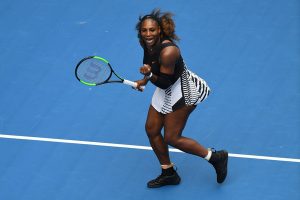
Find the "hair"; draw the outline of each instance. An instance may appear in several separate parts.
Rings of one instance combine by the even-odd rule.
[[[140,16],[139,19],[138,23],[136,25],[136,29],[138,33],[138,37],[141,43],[141,35],[140,33],[141,29],[141,25],[143,21],[147,19],[151,19],[157,22],[158,25],[161,29],[161,38],[166,38],[174,42],[174,41],[178,41],[180,40],[178,36],[175,33],[175,25],[174,21],[172,17],[174,16],[172,13],[168,12],[161,13],[160,9],[154,9],[151,13],[143,16]]]

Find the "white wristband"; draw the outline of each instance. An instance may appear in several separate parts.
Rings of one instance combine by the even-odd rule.
[[[150,74],[147,76],[145,76],[148,81],[153,75],[153,73],[151,71]]]

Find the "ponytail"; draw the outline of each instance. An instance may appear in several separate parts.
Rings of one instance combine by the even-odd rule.
[[[175,33],[175,24],[173,18],[173,14],[169,12],[161,13],[160,9],[154,9],[151,13],[142,17],[141,15],[139,18],[139,20],[136,26],[136,29],[138,33],[138,38],[141,39],[140,30],[142,22],[147,19],[151,19],[157,22],[158,26],[160,26],[161,30],[161,38],[166,38],[171,40],[172,41],[178,41],[180,40],[178,36]]]
[[[168,12],[162,15],[160,19],[161,23],[161,28],[164,36],[172,40],[179,41],[179,37],[175,34],[175,24],[172,18],[173,16],[173,14]]]

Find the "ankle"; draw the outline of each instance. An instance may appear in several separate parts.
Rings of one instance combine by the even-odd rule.
[[[167,169],[162,169],[162,174],[165,175],[170,176],[176,173],[175,169],[172,167]]]
[[[212,150],[210,149],[206,150],[209,152],[207,154],[204,158],[205,160],[210,161],[212,154]]]
[[[174,164],[172,162],[171,164],[163,165],[161,165],[161,168],[164,169],[173,168]]]
[[[218,152],[214,149],[212,149],[214,148],[210,149],[212,153],[211,152],[211,156],[209,160],[208,161],[209,163],[214,164],[220,160],[220,156]]]
[[[164,166],[162,164],[162,174],[165,175],[169,176],[174,174],[175,172],[176,174],[176,170],[174,169],[174,165],[172,162],[170,165]]]

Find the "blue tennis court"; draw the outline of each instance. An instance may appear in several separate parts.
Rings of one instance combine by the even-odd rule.
[[[296,0],[269,0],[187,1],[113,1],[88,0],[84,1],[53,0],[29,1],[1,0],[0,5],[0,59],[0,166],[0,200],[59,200],[66,199],[81,200],[112,199],[116,200],[185,199],[279,199],[300,200],[300,194],[300,2]],[[228,177],[222,185],[216,183],[214,169],[204,160],[171,148],[171,156],[183,181],[179,186],[169,186],[157,189],[147,189],[146,182],[160,174],[160,166],[150,147],[144,128],[148,108],[155,88],[150,83],[142,94],[123,84],[110,84],[97,87],[89,87],[79,83],[74,76],[74,68],[81,58],[92,55],[97,55],[108,59],[118,73],[130,80],[138,80],[141,76],[138,70],[142,63],[143,52],[139,44],[135,27],[139,16],[149,13],[154,7],[175,13],[176,30],[181,40],[178,44],[189,68],[205,79],[213,91],[206,101],[198,106],[189,119],[184,134],[198,141],[206,147],[225,148],[230,152]]]

